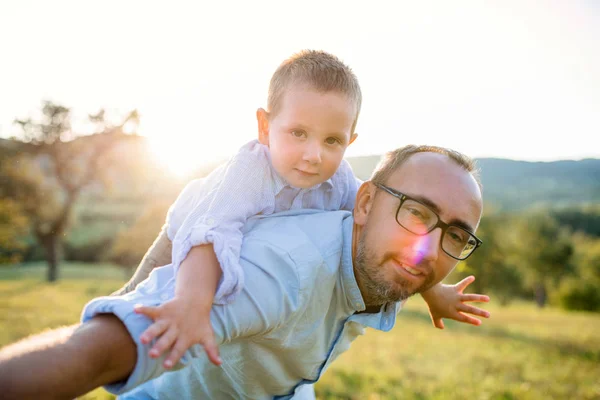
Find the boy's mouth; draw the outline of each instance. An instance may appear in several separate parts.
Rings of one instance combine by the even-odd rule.
[[[302,175],[309,176],[314,176],[318,175],[318,172],[310,172],[298,169],[294,169]]]

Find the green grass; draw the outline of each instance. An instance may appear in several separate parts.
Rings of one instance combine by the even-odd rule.
[[[316,386],[318,399],[600,399],[600,314],[566,312],[551,308],[539,310],[529,303],[519,303],[502,309],[493,304],[488,307],[493,317],[478,328],[447,321],[445,331],[432,328],[422,299],[416,298],[410,300],[399,316],[396,326],[390,334],[370,330],[337,360]],[[45,329],[77,322],[83,304],[93,297],[110,293],[125,281],[123,270],[106,265],[66,264],[61,270],[61,280],[55,284],[44,283],[44,265],[0,268],[0,346]],[[81,399],[113,399],[104,390],[98,389]]]

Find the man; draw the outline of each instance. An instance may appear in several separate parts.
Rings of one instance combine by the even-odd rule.
[[[159,359],[148,358],[148,347],[140,343],[139,336],[151,322],[132,311],[136,303],[153,304],[160,299],[160,288],[153,287],[152,275],[161,273],[160,267],[135,291],[123,297],[98,299],[87,306],[83,316],[90,319],[78,327],[51,332],[6,348],[0,356],[0,392],[6,398],[71,398],[101,385],[116,393],[129,392],[122,398],[315,398],[311,385],[367,326],[384,331],[391,329],[403,300],[416,293],[424,293],[447,276],[459,260],[467,257],[482,243],[474,234],[482,213],[481,189],[472,162],[461,154],[441,148],[408,146],[388,154],[371,177],[358,191],[354,212],[285,213],[254,219],[247,225],[242,252],[242,262],[248,278],[240,298],[230,305],[213,307],[211,318],[221,350],[222,367],[212,365],[197,345],[183,357],[187,367],[166,374]],[[463,303],[462,312],[485,317],[485,311]],[[475,295],[465,295],[463,301],[479,301]]]

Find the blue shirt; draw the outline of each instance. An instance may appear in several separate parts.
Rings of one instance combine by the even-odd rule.
[[[186,186],[169,211],[167,218],[167,233],[173,244],[172,263],[177,269],[193,246],[211,243],[222,270],[222,276],[213,301],[218,304],[226,304],[233,301],[243,286],[245,274],[240,262],[240,252],[243,238],[242,230],[248,218],[259,214],[266,215],[300,208],[330,211],[341,210],[352,210],[358,188],[363,183],[354,176],[350,165],[346,160],[342,160],[334,175],[326,181],[310,188],[301,189],[293,187],[282,178],[272,166],[270,150],[255,139],[241,147],[237,153],[227,163],[216,169],[207,177],[195,180]]]
[[[348,211],[322,212],[299,210],[250,219],[246,226],[240,259],[248,279],[238,298],[230,305],[214,305],[211,317],[223,361],[221,368],[212,365],[199,345],[192,347],[183,358],[185,368],[165,374],[160,361],[147,357],[148,347],[139,343],[139,336],[151,321],[132,312],[135,303],[159,304],[174,291],[174,269],[169,266],[157,269],[133,292],[121,297],[106,297],[94,300],[85,307],[83,314],[84,321],[101,312],[112,312],[123,320],[138,345],[138,361],[132,374],[127,381],[111,385],[106,388],[113,393],[123,393],[151,379],[156,378],[122,397],[126,399],[137,398],[182,399],[208,398],[212,399],[249,398],[254,399],[287,398],[304,399],[313,397],[312,390],[305,390],[307,385],[316,382],[331,363],[368,327],[388,332],[394,325],[400,303],[385,304],[378,313],[356,313],[366,309],[354,276],[351,251],[353,219]]]

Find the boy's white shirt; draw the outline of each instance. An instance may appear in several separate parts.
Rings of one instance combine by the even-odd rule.
[[[355,177],[348,162],[343,160],[336,172],[329,180],[308,189],[301,189],[290,186],[272,167],[269,149],[255,140],[243,145],[229,162],[219,167],[206,177],[192,181],[186,186],[170,209],[167,218],[167,235],[173,243],[172,262],[177,269],[192,247],[203,244],[212,243],[223,272],[214,300],[216,304],[225,304],[232,301],[243,285],[243,273],[239,261],[243,235],[242,230],[247,219],[258,214],[266,215],[293,209],[352,210],[358,188],[362,182]]]

